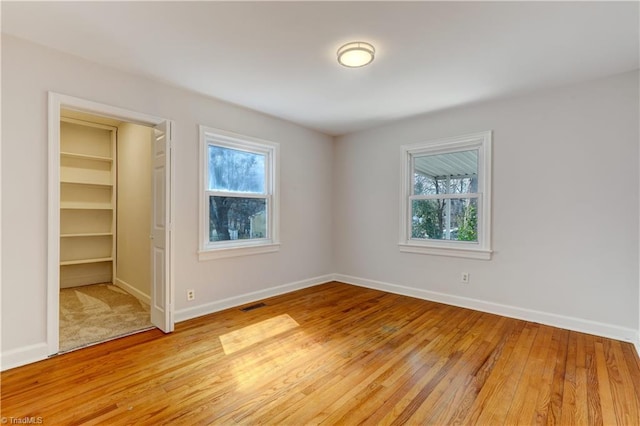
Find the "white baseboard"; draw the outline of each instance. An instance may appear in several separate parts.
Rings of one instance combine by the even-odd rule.
[[[475,310],[533,322],[584,333],[610,338],[617,340],[633,343],[640,354],[640,344],[637,330],[589,320],[522,308],[437,292],[409,287],[335,273],[334,280],[354,285],[422,299]]]
[[[148,305],[150,305],[150,296],[145,294],[136,288],[124,281],[116,277],[115,281],[115,285]]]
[[[334,274],[326,275],[282,285],[225,299],[218,301],[176,311],[174,315],[174,321],[179,322],[224,310],[256,301],[313,286],[329,282],[334,280]]]
[[[49,354],[49,349],[47,343],[40,343],[7,351],[0,354],[0,371],[4,371],[10,369],[42,360],[47,358]]]
[[[640,358],[640,332],[638,332],[636,338],[636,339],[634,343],[635,348],[638,355]]]

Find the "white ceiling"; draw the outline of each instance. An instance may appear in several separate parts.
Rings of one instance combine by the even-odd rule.
[[[282,118],[331,135],[344,134],[414,115],[432,112],[465,104],[609,75],[639,68],[639,2],[325,2],[2,2],[2,32],[89,59],[96,62],[172,84]],[[361,40],[375,44],[378,53],[372,65],[351,70],[337,65],[335,51],[344,43]]]

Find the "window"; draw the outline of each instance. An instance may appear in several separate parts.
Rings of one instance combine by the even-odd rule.
[[[278,232],[278,144],[201,126],[200,130],[201,148],[201,194],[200,201],[201,245],[198,259],[203,260],[276,251],[279,249]]]
[[[491,148],[492,136],[491,131],[464,136],[410,145],[402,146],[402,169],[400,250],[407,252],[443,255],[481,259],[490,259],[491,255],[490,233],[491,217],[490,212],[491,200],[490,196],[491,182]]]

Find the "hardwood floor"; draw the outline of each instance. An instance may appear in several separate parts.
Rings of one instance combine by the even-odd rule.
[[[245,312],[233,309],[177,324],[176,331],[168,336],[154,330],[73,352],[2,373],[2,417],[41,417],[44,424],[265,424],[288,425],[325,424],[487,424],[640,425],[640,362],[633,346],[627,343],[339,283],[329,283],[265,300],[265,307]],[[226,355],[219,337],[228,333],[235,349]]]

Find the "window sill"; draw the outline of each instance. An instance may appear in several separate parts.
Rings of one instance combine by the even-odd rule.
[[[198,251],[198,260],[203,261],[219,259],[233,257],[254,255],[279,251],[280,247],[280,243],[267,243],[268,244],[238,246],[211,249],[207,249]]]
[[[454,247],[440,247],[420,245],[414,244],[400,243],[399,248],[401,252],[404,252],[420,254],[445,256],[484,260],[490,260],[493,252],[490,250],[476,248]]]

